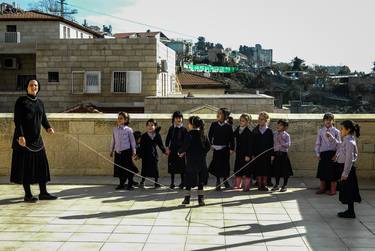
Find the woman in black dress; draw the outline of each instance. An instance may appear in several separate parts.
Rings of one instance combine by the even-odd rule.
[[[229,117],[230,113],[226,108],[220,108],[217,113],[217,121],[212,123],[209,130],[208,135],[209,140],[214,150],[212,160],[209,167],[209,173],[216,177],[216,190],[221,190],[220,183],[220,178],[223,178],[225,187],[230,188],[229,182],[226,180],[229,176],[230,172],[230,154],[234,149],[234,136],[232,127],[227,121]]]
[[[171,174],[171,183],[170,187],[171,189],[175,188],[174,179],[175,181],[175,174],[181,174],[181,182],[179,186],[181,190],[184,186],[184,173],[186,168],[185,161],[185,157],[178,157],[178,149],[183,145],[184,141],[188,134],[187,130],[183,125],[182,120],[183,122],[183,116],[181,112],[177,111],[172,114],[172,126],[169,128],[165,144],[167,148],[168,160],[168,173]]]
[[[42,138],[40,134],[41,130],[41,125],[50,134],[54,134],[54,130],[50,125],[46,116],[43,102],[36,96],[40,90],[40,85],[35,79],[28,82],[27,91],[27,95],[20,98],[16,101],[14,115],[15,130],[12,145],[13,150],[12,159],[11,174],[10,181],[19,184],[23,184],[25,194],[24,201],[33,203],[37,202],[38,198],[34,197],[31,191],[30,184],[34,184],[38,183],[40,189],[39,200],[53,200],[58,198],[47,192],[46,183],[50,181],[50,175],[49,166]]]
[[[204,133],[204,121],[197,116],[193,116],[189,118],[189,132],[182,147],[178,150],[180,158],[186,156],[187,165],[185,175],[185,184],[187,193],[182,204],[190,204],[191,188],[198,187],[198,201],[200,207],[205,205],[204,201],[203,188],[207,183],[208,177],[208,173],[206,161],[206,157],[207,153],[210,149],[210,145],[208,140]]]
[[[157,122],[153,119],[149,119],[146,123],[147,128],[147,132],[142,135],[140,142],[140,153],[139,155],[142,160],[142,166],[141,175],[145,177],[151,177],[155,179],[155,188],[161,187],[158,183],[159,173],[158,165],[159,157],[157,150],[158,146],[162,152],[166,155],[166,150],[163,144],[162,139],[159,132],[161,128],[157,126]],[[142,178],[140,185],[142,187],[144,186],[145,178]]]

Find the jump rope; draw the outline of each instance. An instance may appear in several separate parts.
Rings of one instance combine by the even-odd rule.
[[[176,191],[165,185],[143,176],[124,167],[118,164],[114,163],[114,161],[108,158],[87,144],[76,137],[69,134],[62,133],[56,132],[55,134],[66,136],[72,139],[78,143],[81,144],[108,162],[124,170],[129,172],[138,177],[142,178],[151,182],[152,183],[157,184],[168,189],[169,190]],[[234,176],[252,163],[258,158],[270,151],[274,149],[274,147],[271,147],[256,156],[243,166],[237,171],[227,178],[221,183],[205,194],[205,196],[215,191],[217,187],[221,187],[224,183],[228,181]],[[209,227],[218,228],[217,226],[212,225],[205,223],[200,222],[192,221],[191,217],[192,217],[192,207],[190,207],[188,212],[184,219],[189,225],[192,223],[209,226]],[[31,152],[38,152],[44,149],[44,145],[37,149],[33,149],[26,145],[24,147]],[[375,237],[375,233],[371,230],[360,220],[360,224],[364,225]],[[299,142],[307,139],[302,139],[296,141]],[[316,137],[312,135],[308,138]]]

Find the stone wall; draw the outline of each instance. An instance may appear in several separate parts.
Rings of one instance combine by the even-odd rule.
[[[52,175],[112,175],[113,165],[70,137],[74,137],[87,144],[103,155],[109,157],[109,152],[112,129],[115,125],[116,114],[48,114],[49,119],[58,134],[52,136],[43,134],[51,169]],[[317,161],[313,151],[317,131],[321,125],[322,114],[271,114],[271,128],[275,129],[275,122],[281,118],[287,118],[290,122],[289,132],[292,139],[292,146],[290,150],[290,156],[296,176],[315,177]],[[360,153],[359,155],[358,168],[359,176],[365,178],[375,178],[375,168],[374,164],[375,154],[375,115],[365,115],[337,115],[337,123],[345,119],[352,119],[361,124],[362,131],[358,143]],[[11,140],[14,129],[12,118],[12,114],[0,114],[0,175],[9,177],[11,160]],[[145,121],[151,117],[156,119],[162,127],[161,133],[164,138],[170,123],[170,114],[132,114],[131,126],[135,130],[145,131]],[[160,165],[161,175],[167,175],[166,157],[162,155]],[[208,128],[216,115],[200,115],[204,119]],[[236,125],[239,115],[234,115]],[[256,121],[256,114],[252,118]],[[208,155],[208,162],[212,156]]]
[[[234,113],[241,113],[244,111],[251,113],[257,113],[261,111],[273,112],[274,106],[274,98],[263,94],[255,95],[257,94],[239,95],[212,95],[196,95],[193,97],[188,97],[181,95],[177,96],[159,97],[147,97],[145,100],[145,113],[172,113],[177,110],[184,111],[188,111],[206,105],[219,108],[224,106]]]
[[[35,45],[40,42],[50,39],[54,39],[59,38],[60,32],[59,22],[53,21],[2,21],[0,25],[0,33],[6,32],[7,25],[17,25],[17,32],[20,32],[20,37],[21,43],[30,43]]]
[[[35,75],[35,66],[36,68],[35,59],[35,54],[0,54],[0,64],[2,64],[6,58],[15,58],[18,66],[16,69],[5,69],[4,67],[0,67],[0,73],[1,79],[0,92],[16,92],[17,82],[17,75]]]

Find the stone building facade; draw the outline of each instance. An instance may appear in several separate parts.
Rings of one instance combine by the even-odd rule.
[[[21,35],[21,40],[12,42],[0,41],[0,103],[1,101],[0,112],[11,112],[15,101],[24,91],[24,87],[30,79],[38,79],[42,86],[40,96],[46,104],[47,112],[62,112],[73,106],[82,103],[90,103],[99,107],[119,109],[124,109],[130,111],[143,112],[144,106],[144,97],[149,96],[165,96],[176,92],[175,61],[175,52],[166,46],[156,37],[133,38],[123,39],[102,39],[96,32],[88,33],[88,29],[72,22],[54,16],[31,12],[24,12],[12,18],[12,14],[6,15],[0,15],[0,34],[8,34],[9,26],[16,26],[16,33]],[[95,36],[95,39],[87,39]]]

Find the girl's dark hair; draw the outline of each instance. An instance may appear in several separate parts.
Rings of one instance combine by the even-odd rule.
[[[192,116],[188,118],[189,122],[193,127],[194,128],[199,129],[202,145],[204,145],[205,136],[204,135],[204,127],[205,125],[203,120],[198,116]]]
[[[218,112],[222,112],[224,116],[224,120],[227,121],[231,113],[227,108],[219,108]]]
[[[334,116],[333,113],[329,112],[328,112],[324,114],[323,119],[324,120],[334,120]]]
[[[283,119],[279,119],[277,123],[278,124],[280,124],[284,127],[288,127],[289,125],[289,124],[288,120]]]
[[[360,126],[353,121],[351,120],[346,120],[341,123],[341,124],[345,129],[349,130],[350,135],[351,134],[356,134],[354,135],[358,138],[360,135]]]
[[[234,124],[234,120],[232,116],[229,116],[227,120],[227,122],[229,125],[233,125]]]
[[[140,131],[134,131],[133,134],[136,141],[140,138],[141,138],[142,134]]]
[[[148,121],[147,119],[146,126],[151,123],[153,123],[155,126],[156,127],[155,132],[158,133],[160,132],[161,128],[160,126],[156,126],[158,125],[156,120],[154,119],[149,119]]]
[[[183,118],[183,114],[179,111],[175,111],[172,116],[172,125],[174,122],[175,118]]]
[[[119,112],[118,116],[122,116],[124,118],[125,122],[124,124],[127,125],[131,124],[130,123],[130,115],[128,113],[124,112]]]

